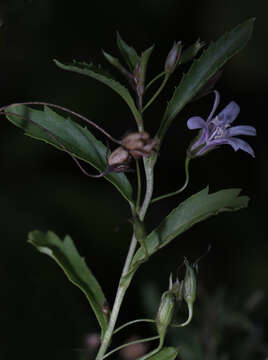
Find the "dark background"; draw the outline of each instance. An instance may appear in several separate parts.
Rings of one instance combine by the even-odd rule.
[[[222,1],[137,0],[133,2],[121,1],[77,1],[45,0],[21,1],[9,0],[0,3],[0,105],[21,101],[40,100],[62,105],[79,112],[97,122],[118,138],[129,130],[135,130],[135,124],[127,107],[111,90],[91,79],[60,70],[52,63],[53,58],[68,62],[74,59],[105,64],[100,49],[104,49],[116,56],[115,33],[118,29],[123,38],[140,52],[156,43],[148,72],[148,79],[161,70],[167,53],[175,40],[182,40],[188,46],[198,38],[209,41],[215,39],[229,29],[250,17],[257,17],[253,36],[248,46],[225,66],[223,76],[217,86],[221,94],[221,107],[233,100],[240,104],[242,110],[236,124],[254,125],[259,137],[247,139],[256,151],[255,159],[240,151],[235,153],[229,147],[223,147],[204,158],[194,161],[191,167],[191,183],[184,195],[154,205],[147,219],[149,229],[160,221],[180,200],[210,184],[213,191],[230,187],[241,187],[251,198],[249,208],[235,213],[223,214],[198,225],[176,240],[139,270],[122,309],[121,322],[148,315],[142,305],[143,287],[156,285],[162,293],[167,287],[169,272],[175,271],[185,255],[193,261],[212,243],[212,250],[200,265],[200,281],[212,294],[220,287],[226,288],[227,298],[238,297],[242,303],[252,294],[261,289],[265,295],[258,311],[254,313],[254,320],[264,329],[268,318],[265,294],[268,290],[267,243],[267,161],[268,149],[266,136],[267,128],[267,17],[267,1],[226,0]],[[130,214],[127,205],[119,193],[103,179],[86,179],[67,155],[51,147],[26,137],[2,117],[0,132],[1,179],[0,274],[0,359],[16,359],[24,355],[29,359],[77,359],[76,348],[83,347],[83,336],[97,329],[95,321],[82,294],[68,282],[57,265],[26,243],[28,232],[33,229],[52,230],[62,237],[69,233],[102,285],[111,303],[128,246],[131,229],[128,221]],[[183,165],[185,150],[194,135],[186,130],[186,119],[193,115],[206,117],[211,108],[213,100],[211,95],[187,107],[173,123],[162,149],[156,172],[156,194],[176,190],[184,180]],[[146,112],[146,129],[152,133],[157,129],[162,113],[179,77],[179,72],[163,93],[162,100]],[[130,175],[133,182],[136,175]]]

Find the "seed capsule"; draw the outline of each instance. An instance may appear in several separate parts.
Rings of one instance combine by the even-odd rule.
[[[123,138],[121,143],[123,148],[127,150],[133,158],[137,159],[144,156],[150,156],[154,150],[156,150],[157,145],[159,141],[155,138],[150,138],[150,135],[146,132],[134,132],[136,133],[131,133],[126,136]]]
[[[111,154],[108,159],[108,168],[112,171],[119,173],[120,172],[124,172],[128,170],[129,170],[129,166],[131,159],[129,152],[122,147],[118,147],[118,148],[114,150]]]
[[[158,311],[156,320],[157,326],[157,330],[161,338],[165,337],[165,335],[166,331],[172,320],[174,315],[176,303],[176,295],[170,290],[163,293]]]
[[[187,260],[185,260],[186,272],[184,281],[183,292],[183,297],[188,306],[193,304],[195,301],[196,297],[196,293],[197,283],[195,269],[191,266]]]

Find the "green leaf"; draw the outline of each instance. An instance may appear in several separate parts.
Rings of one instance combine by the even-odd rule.
[[[256,19],[249,19],[221,37],[217,41],[212,43],[207,50],[205,50],[199,59],[194,61],[188,72],[183,76],[179,85],[175,90],[165,112],[159,131],[159,138],[162,138],[173,120],[183,108],[197,93],[206,83],[230,58],[236,54],[246,45],[250,38],[252,33],[254,21]]]
[[[145,360],[175,360],[179,352],[178,349],[177,349],[173,347],[164,347],[163,349],[156,354],[152,356]]]
[[[135,68],[136,65],[139,60],[139,55],[138,57],[137,53],[134,48],[129,46],[121,37],[118,31],[117,30],[116,36],[117,34],[117,45],[121,54],[126,62],[128,66],[131,71]]]
[[[138,121],[140,120],[141,116],[130,93],[128,89],[112,78],[106,73],[104,74],[101,68],[96,67],[92,64],[88,64],[74,61],[72,65],[66,65],[54,59],[55,64],[62,69],[73,72],[88,76],[97,80],[101,82],[109,87],[119,94],[127,104],[132,112],[134,118]]]
[[[241,189],[226,189],[210,194],[208,192],[208,187],[188,198],[172,211],[160,224],[155,230],[148,235],[144,242],[150,256],[151,255],[168,244],[176,237],[190,228],[195,224],[221,212],[238,210],[247,206],[249,199],[247,196],[239,196]],[[141,264],[145,257],[143,249],[139,248],[133,259],[130,271],[137,268],[137,264]]]
[[[154,48],[154,45],[152,45],[152,46],[144,51],[141,55],[141,73],[142,71],[141,77],[144,82],[145,80],[146,72],[149,59]]]
[[[188,62],[192,60],[197,54],[206,44],[206,43],[202,41],[201,42],[199,38],[194,44],[186,48],[182,53],[179,60],[178,65],[187,63]]]
[[[100,286],[98,282],[88,267],[84,259],[79,254],[71,238],[67,235],[63,241],[54,233],[50,231],[45,234],[40,231],[34,231],[29,233],[28,242],[34,246],[42,253],[47,255],[57,262],[64,272],[69,280],[81,290],[86,296],[92,308],[101,327],[103,335],[107,327],[107,319],[105,314],[103,311],[103,306],[106,306],[107,302]]]
[[[44,141],[54,146],[59,149],[65,151],[61,146],[42,129],[33,123],[38,124],[55,136],[59,143],[65,146],[68,151],[78,158],[85,161],[90,164],[101,172],[106,168],[106,162],[107,148],[91,134],[87,128],[84,128],[77,123],[68,118],[65,118],[53,111],[49,108],[45,107],[44,111],[34,109],[20,105],[11,105],[6,110],[6,117],[15,125],[21,128],[25,131],[25,134],[36,139]],[[111,172],[104,177],[111,182],[131,204],[132,201],[132,188],[126,176],[122,173]],[[7,114],[7,112],[20,115],[19,116]]]

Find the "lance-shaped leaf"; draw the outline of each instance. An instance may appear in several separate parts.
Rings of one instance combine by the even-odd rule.
[[[144,241],[148,254],[151,255],[169,243],[179,235],[193,226],[193,225],[221,212],[238,210],[247,206],[249,199],[247,196],[239,196],[241,189],[226,189],[210,194],[208,192],[208,187],[188,198],[172,211],[160,224],[154,231],[150,233]],[[143,249],[141,247],[134,256],[131,269],[136,269],[138,264],[141,264],[145,257]]]
[[[98,282],[88,267],[84,259],[79,254],[72,240],[69,236],[66,236],[63,241],[54,233],[50,231],[46,233],[46,234],[40,231],[34,231],[29,233],[28,242],[35,246],[40,252],[45,254],[52,258],[62,269],[70,281],[79,288],[86,296],[94,312],[102,330],[103,335],[107,327],[107,314],[103,311],[104,307],[107,307],[107,302],[103,292]]]
[[[146,72],[149,59],[154,48],[154,45],[151,46],[151,47],[147,49],[143,52],[142,51],[141,58],[141,62],[140,60],[141,68],[141,77],[144,83],[145,80]]]
[[[6,110],[6,117],[15,125],[21,128],[25,131],[25,134],[36,139],[44,141],[64,151],[63,147],[59,146],[59,144],[63,145],[72,155],[90,164],[101,172],[106,168],[106,162],[107,148],[91,134],[87,128],[84,128],[77,123],[56,113],[46,106],[43,111],[34,109],[21,105],[11,105]],[[122,173],[111,172],[104,177],[111,182],[129,202],[132,202],[132,188],[126,176]],[[43,127],[45,129],[50,133],[58,140],[58,142],[42,129]],[[42,128],[38,127],[39,124]]]
[[[116,34],[117,38],[117,45],[120,52],[128,66],[131,71],[135,68],[136,65],[139,60],[139,56],[137,54],[136,50],[132,47],[129,46],[121,37],[118,31],[117,32]]]
[[[221,37],[215,42],[211,43],[207,50],[205,50],[199,59],[194,61],[188,72],[183,77],[179,85],[175,90],[171,99],[168,105],[161,123],[158,136],[162,138],[173,120],[183,108],[198,92],[207,82],[228,60],[242,49],[246,45],[250,38],[252,33],[254,21],[256,19],[249,19]]]
[[[90,64],[75,61],[70,65],[66,65],[56,60],[54,60],[57,66],[62,69],[80,74],[88,76],[97,80],[108,86],[121,96],[121,97],[127,104],[132,112],[135,119],[140,121],[141,116],[130,93],[127,88],[122,85],[111,77],[106,74],[104,74],[102,70],[98,70],[99,68]]]
[[[179,354],[179,350],[173,347],[164,347],[163,349],[156,354],[148,358],[145,359],[147,360],[175,360],[178,354]],[[144,357],[140,358],[137,360],[142,360]]]

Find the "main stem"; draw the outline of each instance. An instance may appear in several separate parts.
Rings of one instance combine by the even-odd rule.
[[[129,267],[135,251],[137,243],[137,241],[134,234],[133,234],[131,242],[126,260],[124,266],[119,283],[116,296],[113,307],[110,317],[109,323],[106,331],[101,345],[95,360],[101,360],[105,354],[110,342],[116,322],[119,312],[124,296],[134,274],[129,276],[129,278],[123,282],[123,278],[127,273],[129,271]]]
[[[128,253],[124,266],[120,279],[115,299],[108,326],[104,336],[103,340],[95,360],[102,360],[106,352],[111,340],[115,326],[121,306],[123,300],[126,292],[135,273],[135,271],[126,278],[123,277],[129,272],[131,262],[133,258],[137,244],[137,240],[134,233],[133,234]],[[153,162],[148,158],[144,158],[144,162],[146,177],[146,182],[147,184],[145,197],[141,208],[139,214],[141,220],[143,220],[147,211],[148,207],[150,203],[153,191]]]

